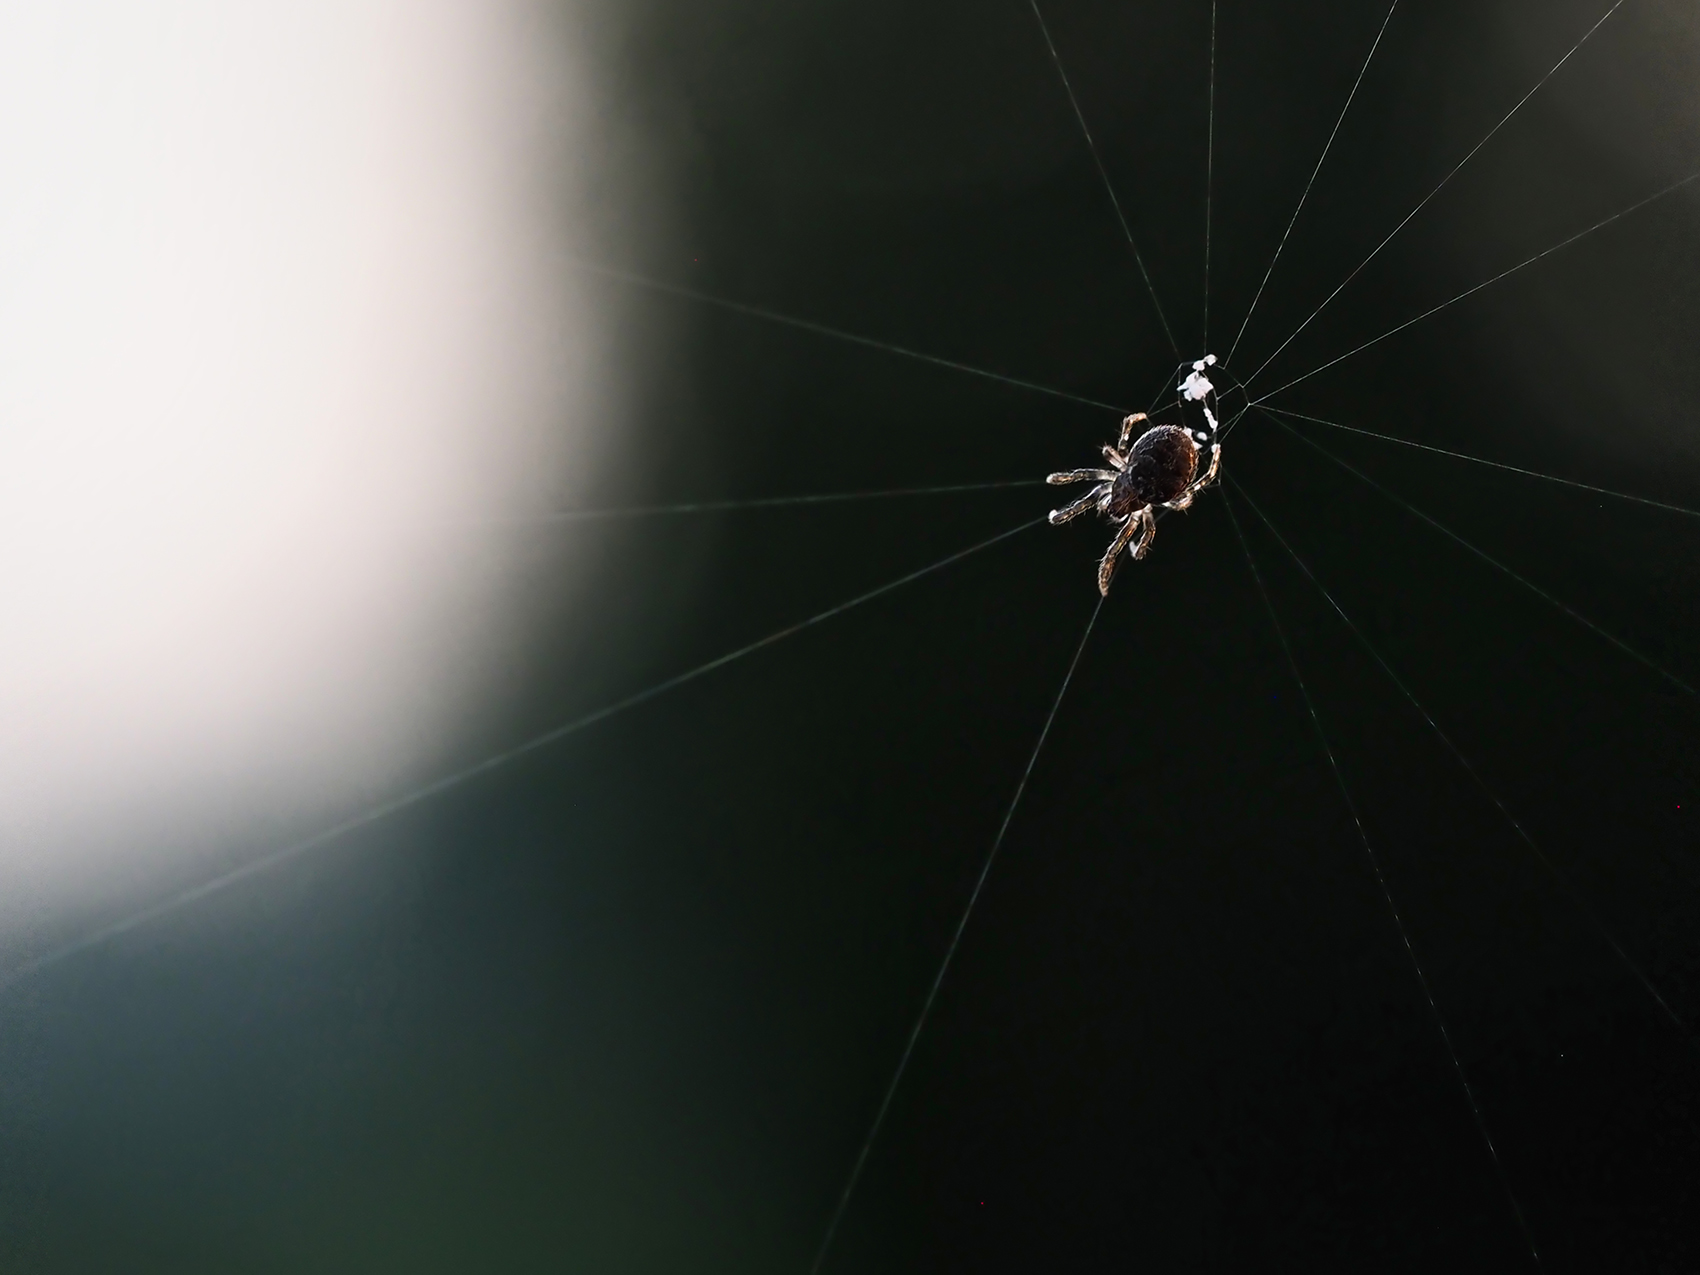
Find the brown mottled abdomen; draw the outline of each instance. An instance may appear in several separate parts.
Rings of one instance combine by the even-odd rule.
[[[1180,427],[1165,425],[1149,429],[1134,443],[1127,467],[1115,480],[1107,511],[1118,519],[1147,506],[1175,499],[1191,484],[1196,473],[1198,453],[1189,436]]]

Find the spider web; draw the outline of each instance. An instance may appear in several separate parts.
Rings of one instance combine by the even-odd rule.
[[[119,920],[64,948],[53,950],[12,970],[3,981],[11,986],[73,956],[91,952],[119,933],[125,933],[320,848],[353,831],[484,776],[506,765],[912,583],[918,583],[968,557],[997,548],[1036,524],[1029,519],[653,684],[480,762],[406,793],[310,838],[282,849]],[[1294,426],[1290,419],[1352,433],[1686,517],[1700,516],[1700,510],[1348,424],[1266,402],[1693,183],[1700,171],[1618,208],[1605,217],[1283,383],[1254,401],[1259,417],[1288,429],[1307,446],[1403,506],[1432,529],[1485,560],[1601,640],[1691,697],[1694,688],[1656,659],[1393,493]],[[1376,860],[1359,805],[1308,687],[1306,677],[1250,542],[1236,517],[1232,523],[1240,548],[1393,922],[1394,938],[1409,958],[1416,991],[1426,1001],[1487,1155],[1506,1193],[1508,1224],[1516,1228],[1537,1262],[1537,1239],[1518,1197],[1518,1185],[1503,1163],[1393,890]],[[815,1261],[817,1271],[829,1257],[842,1222],[855,1203],[855,1192],[917,1045],[923,1035],[1012,822],[1017,819],[1037,764],[1102,610],[1096,604],[1052,698],[1050,707],[829,1220]],[[1108,411],[1123,410],[1114,405],[1022,377],[973,365],[732,299],[590,264],[584,265],[635,287],[661,289],[688,303],[715,306],[756,322],[783,324],[832,342],[859,345],[884,355],[995,383],[1011,390]],[[1479,785],[1528,849],[1558,877],[1564,877],[1483,775],[1483,770],[1454,743],[1452,735],[1411,690],[1404,676],[1368,637],[1255,497],[1241,487],[1236,493],[1473,782]],[[1037,485],[1037,478],[757,497],[658,506],[548,511],[533,516],[538,522],[734,513],[781,506],[974,493]],[[1246,382],[1254,381],[1358,274],[1614,15],[1622,1],[1612,5],[1326,299],[1273,349]],[[1165,332],[1170,328],[1109,173],[1092,141],[1085,112],[1067,85],[1066,58],[1053,40],[1035,3],[1049,55],[1061,75],[1073,112]],[[1636,979],[1648,997],[1691,1044],[1692,1034],[1652,976],[1632,957],[1630,946],[1594,913],[1588,901],[1570,885],[1578,906],[1605,944]],[[1209,145],[1205,159],[1207,191],[1216,171],[1216,8],[1211,6]],[[1312,189],[1307,185],[1262,279],[1267,285]],[[1205,202],[1204,315],[1209,313],[1211,196]],[[1359,73],[1359,83],[1381,43],[1394,9],[1389,9]],[[1238,330],[1242,337],[1263,293],[1261,284]],[[1355,83],[1335,125],[1335,134],[1351,108],[1359,84]],[[1311,174],[1313,182],[1335,140],[1332,132]],[[1224,438],[1247,413],[1229,421]]]

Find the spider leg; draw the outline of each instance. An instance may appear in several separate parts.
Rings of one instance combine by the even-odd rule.
[[[1181,511],[1190,507],[1196,495],[1214,482],[1218,476],[1220,457],[1220,443],[1212,446],[1212,461],[1206,473],[1191,484],[1173,501],[1165,502],[1164,507],[1172,510]]]
[[[1127,462],[1127,457],[1117,450],[1105,444],[1102,450],[1105,457],[1118,471],[1125,470]]]
[[[1100,502],[1106,490],[1106,484],[1100,483],[1086,494],[1063,508],[1051,511],[1047,518],[1051,525],[1061,525],[1096,507]]]
[[[1127,447],[1132,427],[1136,424],[1148,420],[1147,413],[1139,412],[1127,416],[1122,422],[1118,447],[1123,450]]]
[[[1151,506],[1147,505],[1135,515],[1135,519],[1143,524],[1144,530],[1138,541],[1131,548],[1131,555],[1136,560],[1142,559],[1148,552],[1154,540],[1157,525],[1156,518]]]
[[[1116,568],[1120,554],[1143,528],[1144,533],[1134,551],[1134,558],[1142,557],[1149,544],[1155,529],[1155,520],[1150,508],[1147,506],[1124,520],[1100,563],[1098,578],[1101,595],[1107,596],[1111,578]]]
[[[1061,485],[1069,483],[1088,480],[1100,482],[1115,480],[1116,472],[1099,469],[1079,469],[1071,471],[1064,471],[1050,474],[1046,480],[1049,485]]]
[[[1212,458],[1211,463],[1205,475],[1194,484],[1193,490],[1202,490],[1215,482],[1218,475],[1221,451],[1221,446],[1219,442],[1212,445]]]

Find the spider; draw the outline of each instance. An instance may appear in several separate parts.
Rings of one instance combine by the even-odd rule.
[[[1053,485],[1092,480],[1096,484],[1086,495],[1048,515],[1051,525],[1060,525],[1095,507],[1120,526],[1099,566],[1098,581],[1101,594],[1106,595],[1121,551],[1127,547],[1136,561],[1148,553],[1156,531],[1155,505],[1172,510],[1186,510],[1200,491],[1214,482],[1218,474],[1221,446],[1212,440],[1210,466],[1201,478],[1196,478],[1200,446],[1186,429],[1173,425],[1157,425],[1144,431],[1129,450],[1128,442],[1133,426],[1148,419],[1145,413],[1134,413],[1123,420],[1117,447],[1104,446],[1103,453],[1114,469],[1082,469],[1049,474],[1047,482]]]

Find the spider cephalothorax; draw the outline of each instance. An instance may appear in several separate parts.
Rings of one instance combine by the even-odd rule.
[[[1052,525],[1059,525],[1095,508],[1120,527],[1100,564],[1098,578],[1101,593],[1106,594],[1120,553],[1127,547],[1136,561],[1147,553],[1154,537],[1156,524],[1155,507],[1182,511],[1190,506],[1196,494],[1216,479],[1220,458],[1220,444],[1212,441],[1210,465],[1202,477],[1197,477],[1200,447],[1188,431],[1175,425],[1158,425],[1144,431],[1129,449],[1128,442],[1133,426],[1148,419],[1142,412],[1124,418],[1117,447],[1104,446],[1103,452],[1113,469],[1084,469],[1050,474],[1047,480],[1052,485],[1091,480],[1096,484],[1086,495],[1048,516]]]

